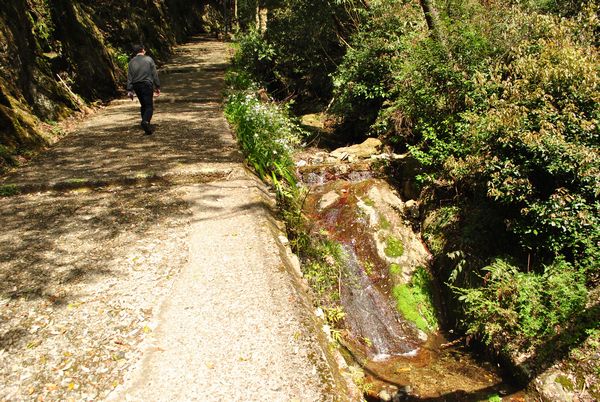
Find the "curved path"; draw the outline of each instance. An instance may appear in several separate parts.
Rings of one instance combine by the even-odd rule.
[[[288,271],[285,251],[280,243],[270,195],[265,187],[243,168],[243,162],[221,110],[224,70],[227,60],[227,45],[203,37],[177,48],[172,61],[160,71],[164,93],[158,98],[154,122],[159,126],[154,136],[143,136],[138,126],[137,102],[116,101],[35,160],[1,180],[0,186],[21,192],[0,200],[0,400],[73,400],[206,401],[312,401],[341,399],[318,339],[315,323],[303,294]]]

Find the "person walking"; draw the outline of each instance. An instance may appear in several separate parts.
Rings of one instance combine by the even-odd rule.
[[[154,109],[153,94],[160,95],[160,81],[157,72],[154,60],[150,57],[145,55],[145,49],[143,45],[135,45],[133,49],[135,54],[134,58],[129,63],[128,70],[127,89],[129,98],[132,100],[135,92],[141,105],[141,115],[142,119],[141,126],[147,136],[153,133],[153,129],[150,124],[153,114]]]

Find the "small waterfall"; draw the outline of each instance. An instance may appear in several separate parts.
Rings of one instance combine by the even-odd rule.
[[[424,400],[445,400],[460,401],[487,400],[490,394],[508,394],[511,389],[495,372],[491,366],[482,367],[438,333],[423,333],[399,313],[391,294],[395,286],[407,284],[405,274],[418,266],[427,266],[429,260],[427,251],[417,238],[418,233],[404,235],[403,252],[401,257],[389,257],[381,247],[387,233],[409,233],[413,229],[400,218],[394,203],[397,198],[386,182],[370,178],[370,172],[354,171],[341,165],[306,171],[301,178],[310,188],[303,210],[309,218],[312,232],[318,238],[324,237],[342,247],[335,269],[341,269],[341,282],[330,292],[339,294],[339,302],[345,314],[343,321],[339,323],[344,345],[348,351],[350,361],[363,367],[366,380],[371,387],[366,396],[368,401],[393,400],[419,401]],[[395,273],[391,269],[392,262],[396,264]],[[517,394],[516,400],[526,400]],[[364,209],[365,204],[373,210]]]
[[[416,354],[418,347],[418,335],[413,325],[408,323],[398,314],[390,303],[389,297],[382,293],[371,281],[360,264],[353,246],[349,244],[344,244],[346,277],[341,286],[341,301],[346,313],[345,322],[353,337],[361,339],[367,343],[370,357],[373,361],[382,360],[394,356],[404,356]]]

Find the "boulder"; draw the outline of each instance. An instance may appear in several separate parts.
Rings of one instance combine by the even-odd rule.
[[[379,148],[381,148],[383,144],[379,139],[373,138],[369,138],[361,144],[351,145],[353,146],[339,148],[331,152],[331,156],[332,156],[340,160],[349,159],[352,157],[359,159],[365,159],[369,158],[373,155],[379,154]]]
[[[573,386],[574,382],[573,379],[569,378],[558,371],[552,370],[548,370],[534,380],[535,386],[542,396],[542,399],[559,402],[570,402],[575,400],[574,397]]]

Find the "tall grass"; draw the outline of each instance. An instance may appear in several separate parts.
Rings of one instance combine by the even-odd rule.
[[[238,141],[247,161],[254,169],[261,179],[269,182],[275,188],[279,204],[293,248],[297,251],[303,247],[298,243],[305,242],[306,238],[302,231],[303,224],[302,207],[306,192],[297,182],[292,155],[293,151],[300,146],[305,133],[290,113],[288,106],[260,99],[258,87],[248,75],[242,71],[232,69],[227,76],[227,81],[230,92],[225,108],[225,115],[237,134]]]
[[[302,136],[302,131],[296,123],[292,120],[286,107],[273,103],[261,102],[255,91],[249,90],[236,91],[229,96],[225,109],[225,115],[236,131],[238,140],[247,160],[262,179],[270,178],[275,180],[275,184],[283,180],[291,185],[295,185],[295,179],[293,171],[293,163],[291,155],[294,148],[299,147]]]

